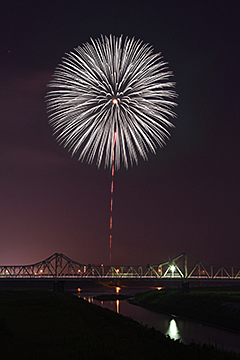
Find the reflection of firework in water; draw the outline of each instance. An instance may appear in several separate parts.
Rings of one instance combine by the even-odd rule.
[[[94,160],[99,168],[103,161],[106,167],[112,167],[111,202],[110,233],[112,229],[113,181],[115,168],[119,169],[122,162],[126,168],[138,162],[138,155],[146,160],[148,151],[155,152],[157,146],[163,146],[169,135],[168,128],[174,126],[167,118],[176,116],[171,109],[176,105],[174,101],[176,94],[174,90],[174,83],[168,80],[172,74],[168,69],[160,54],[154,54],[151,46],[145,45],[139,40],[110,36],[111,37],[102,37],[78,47],[64,57],[61,64],[56,68],[53,79],[48,86],[52,88],[47,95],[47,107],[49,114],[49,121],[53,128],[58,140],[74,154],[79,153],[79,160],[85,160],[91,164]],[[112,235],[110,235],[110,250],[111,248]]]

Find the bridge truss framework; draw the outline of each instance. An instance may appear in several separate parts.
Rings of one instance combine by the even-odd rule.
[[[170,260],[159,264],[137,265],[126,265],[118,266],[104,265],[82,264],[72,260],[61,253],[56,253],[46,259],[37,263],[31,265],[11,266],[0,266],[0,279],[57,279],[77,279],[82,280],[87,279],[104,280],[126,280],[135,279],[158,280],[162,279],[189,280],[240,280],[240,266],[217,266],[205,263],[200,261],[186,253],[184,253]]]

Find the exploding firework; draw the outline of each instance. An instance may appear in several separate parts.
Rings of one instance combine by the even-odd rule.
[[[176,116],[171,109],[176,105],[174,101],[176,94],[174,90],[174,83],[169,80],[172,74],[168,69],[160,54],[154,54],[151,46],[145,45],[139,40],[118,38],[113,36],[107,37],[102,36],[101,39],[91,40],[91,44],[87,43],[66,55],[54,73],[54,78],[48,86],[54,89],[47,93],[47,106],[49,114],[49,121],[53,127],[58,140],[74,154],[79,153],[79,160],[87,160],[90,164],[95,160],[99,168],[103,161],[106,167],[112,167],[110,218],[110,262],[111,260],[112,236],[112,227],[114,171],[123,163],[126,168],[138,162],[139,155],[146,160],[148,151],[155,152],[157,146],[163,146],[170,135],[168,129],[174,125],[167,119]]]
[[[148,151],[155,153],[158,146],[163,146],[170,134],[168,129],[174,125],[168,119],[175,116],[172,108],[176,105],[173,99],[177,96],[174,87],[174,83],[169,80],[172,74],[168,69],[160,54],[154,54],[151,46],[139,40],[113,36],[97,39],[78,47],[64,57],[61,64],[56,68],[53,79],[48,86],[52,88],[47,95],[47,107],[49,114],[49,121],[59,142],[64,144],[73,155],[77,153],[81,161],[85,160],[91,164],[94,160],[99,168],[103,162],[105,167],[112,167],[112,162],[114,157],[114,168],[119,169],[122,162],[126,168],[138,162],[139,156],[146,160]]]

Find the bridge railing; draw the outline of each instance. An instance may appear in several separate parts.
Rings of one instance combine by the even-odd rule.
[[[117,266],[105,265],[82,264],[74,261],[62,254],[55,253],[48,258],[40,262],[31,265],[13,266],[0,266],[0,278],[57,278],[86,278],[124,279],[162,279],[166,278],[187,279],[209,279],[240,280],[240,266],[216,266],[202,262],[191,256],[185,253],[178,256],[163,263],[158,264],[136,265],[125,265]]]

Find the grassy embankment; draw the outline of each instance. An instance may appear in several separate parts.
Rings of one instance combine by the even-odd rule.
[[[240,359],[237,355],[219,352],[211,347],[200,347],[196,345],[187,346],[169,339],[153,329],[149,329],[130,319],[89,303],[70,294],[59,294],[43,290],[19,290],[15,291],[0,291],[0,360],[15,359],[19,360],[38,359],[44,360],[48,359],[52,360],[56,359],[109,360],[129,360],[168,359],[175,358],[187,360],[209,359],[214,360]]]
[[[240,331],[240,291],[233,290],[231,291],[228,289],[224,290],[218,289],[202,289],[192,290],[188,293],[182,293],[181,290],[164,290],[158,291],[156,290],[141,294],[137,294],[135,298],[136,302],[140,305],[159,312],[165,312],[176,315],[180,315],[200,321],[223,327],[237,331]]]

